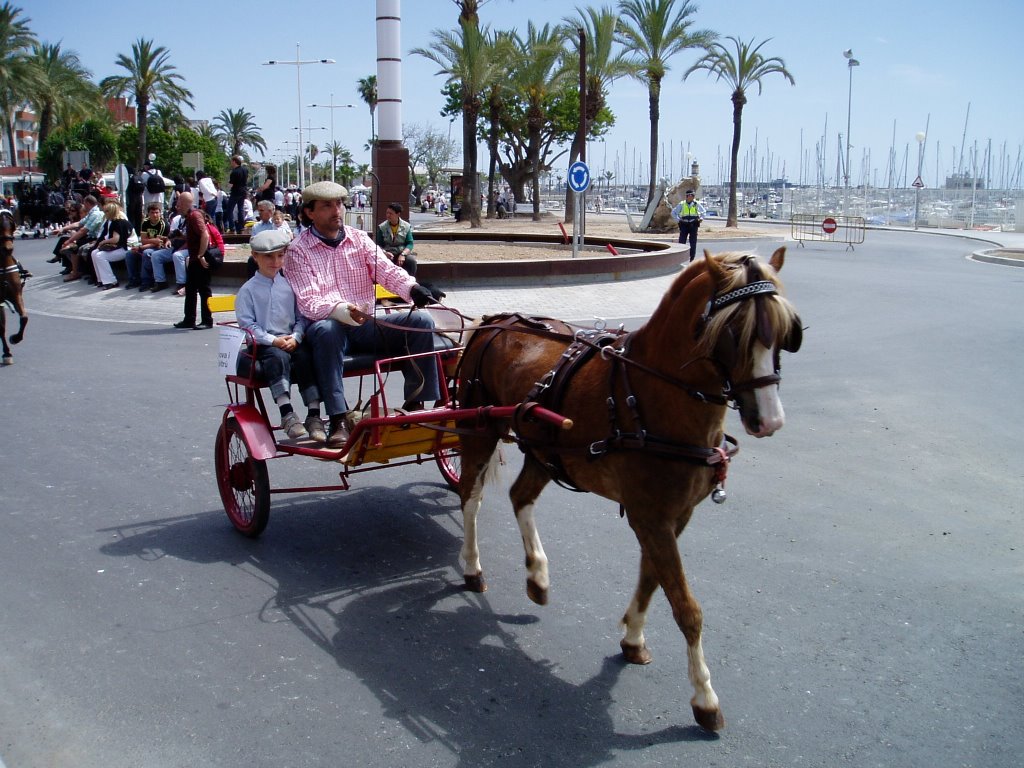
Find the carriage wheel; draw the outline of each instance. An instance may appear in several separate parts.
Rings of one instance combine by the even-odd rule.
[[[243,437],[241,429],[234,419],[229,419],[218,430],[215,446],[215,467],[218,487],[226,513],[233,526],[243,535],[254,538],[260,535],[268,523],[270,507],[270,488],[266,461],[253,458]]]
[[[459,447],[444,447],[435,451],[435,458],[442,476],[451,488],[457,492],[461,475],[461,452]]]

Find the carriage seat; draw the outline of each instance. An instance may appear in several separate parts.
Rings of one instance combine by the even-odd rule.
[[[354,377],[370,374],[374,372],[378,356],[372,353],[359,353],[352,355],[346,354],[343,358],[344,377]],[[258,388],[266,388],[267,384],[262,379],[261,366],[257,362],[254,376],[231,374],[226,376],[227,382]],[[236,295],[219,295],[208,298],[208,305],[212,313],[234,312]],[[440,333],[434,335],[434,352],[445,352],[456,348],[456,343],[447,336]],[[377,285],[377,299],[398,297]]]

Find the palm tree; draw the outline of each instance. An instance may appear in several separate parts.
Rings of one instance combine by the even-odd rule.
[[[329,155],[331,159],[332,179],[336,176],[339,163],[344,164],[352,164],[352,157],[351,152],[342,145],[336,141],[326,145],[325,150]]]
[[[361,99],[368,105],[371,117],[371,147],[376,144],[375,121],[375,111],[378,99],[376,75],[369,75],[369,76],[359,79],[357,83],[357,91]]]
[[[578,28],[584,29],[586,41],[586,79],[585,130],[582,136],[578,133],[573,137],[568,164],[575,162],[581,155],[585,140],[600,113],[606,106],[608,88],[617,79],[631,74],[633,70],[626,52],[613,50],[618,14],[610,7],[604,6],[599,9],[576,7],[578,18],[567,18],[563,20],[564,33],[567,39],[572,38]],[[566,188],[565,223],[571,223],[575,217],[571,198],[572,192]],[[567,66],[572,71],[578,71],[579,52],[574,50],[567,57]]]
[[[551,118],[546,108],[550,97],[564,82],[569,71],[563,65],[561,58],[563,32],[561,28],[548,25],[538,28],[530,20],[527,27],[527,36],[525,40],[516,33],[512,34],[515,50],[511,78],[513,86],[526,103],[527,145],[527,160],[532,186],[533,208],[533,221],[540,221],[541,132],[545,124],[550,122]]]
[[[57,124],[67,126],[82,121],[98,110],[101,105],[98,88],[91,82],[91,72],[84,67],[75,51],[61,51],[61,44],[35,43],[32,48],[30,59],[40,78],[37,86],[28,93],[28,100],[36,113],[39,124],[39,144],[43,143]]]
[[[168,60],[171,53],[163,46],[154,47],[153,41],[140,38],[132,44],[132,54],[130,58],[124,54],[118,54],[116,64],[125,70],[128,74],[107,76],[100,83],[100,88],[107,97],[127,96],[134,99],[137,110],[138,142],[137,164],[140,168],[146,159],[148,111],[151,102],[170,101],[194,108],[191,92],[184,86],[184,78]]]
[[[668,62],[671,57],[688,48],[705,47],[717,38],[717,34],[709,30],[691,31],[694,15],[699,8],[690,0],[620,0],[619,8],[621,16],[617,31],[618,40],[633,53],[634,77],[648,86],[650,125],[650,178],[648,192],[648,206],[654,198],[658,155],[661,84],[669,69]]]
[[[487,218],[493,218],[496,214],[496,196],[494,191],[497,167],[499,160],[498,149],[500,133],[500,120],[504,111],[505,100],[512,90],[508,78],[502,74],[492,80],[487,86],[485,95],[487,128],[486,137],[488,150],[487,209]],[[490,55],[494,60],[506,60],[510,58],[514,49],[511,34],[507,32],[497,32],[489,39],[488,43],[492,49]]]
[[[232,155],[243,155],[242,148],[248,146],[260,151],[261,156],[265,154],[267,148],[264,140],[260,133],[260,127],[255,124],[253,115],[243,108],[237,110],[231,109],[223,110],[212,120],[212,126],[226,146],[230,146]]]
[[[29,52],[36,39],[28,25],[31,20],[22,16],[22,10],[13,6],[7,1],[0,5],[0,110],[3,114],[3,125],[8,132],[11,163],[17,165],[17,156],[12,119],[14,109],[24,102],[29,94],[40,84],[41,78],[37,70],[29,61]]]
[[[732,36],[727,38],[735,45],[735,55],[721,43],[714,42],[708,46],[706,54],[687,70],[683,76],[684,80],[695,71],[703,70],[720,80],[724,79],[732,89],[731,100],[733,104],[733,134],[730,176],[730,197],[726,227],[737,227],[737,167],[742,121],[742,110],[747,101],[746,90],[756,84],[759,96],[762,91],[762,79],[770,74],[778,73],[795,86],[795,80],[785,66],[785,62],[779,57],[765,58],[760,52],[761,47],[769,42],[770,38],[754,46],[754,38],[747,44]]]
[[[154,105],[149,112],[149,120],[152,125],[172,134],[179,129],[188,127],[188,122],[178,105],[172,102],[162,102]]]
[[[463,213],[467,214],[472,228],[481,227],[480,206],[478,184],[477,121],[483,105],[482,95],[487,87],[504,69],[504,62],[493,58],[488,43],[489,31],[470,24],[461,24],[457,32],[437,30],[432,31],[433,41],[428,49],[420,48],[413,49],[412,54],[424,56],[439,65],[440,69],[437,74],[447,76],[446,82],[458,84],[463,120]]]

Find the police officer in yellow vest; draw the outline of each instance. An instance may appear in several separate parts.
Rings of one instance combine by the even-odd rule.
[[[671,211],[671,217],[679,223],[679,243],[684,244],[689,240],[690,254],[690,262],[694,259],[696,252],[697,234],[702,218],[701,206],[694,200],[694,190],[687,190],[684,199],[677,204]]]

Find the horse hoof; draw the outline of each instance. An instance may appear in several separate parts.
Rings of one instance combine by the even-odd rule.
[[[464,575],[465,588],[469,591],[479,593],[487,592],[487,586],[482,573],[472,575]]]
[[[533,581],[528,579],[527,582],[527,593],[530,600],[536,604],[543,606],[548,603],[548,590],[543,588],[542,588]]]
[[[653,657],[645,646],[639,646],[628,644],[624,641],[620,641],[620,645],[624,658],[628,663],[640,665],[646,665],[652,663]]]
[[[695,720],[698,725],[706,730],[714,732],[720,730],[725,727],[725,721],[720,709],[708,710],[696,706],[692,706],[693,715]]]

